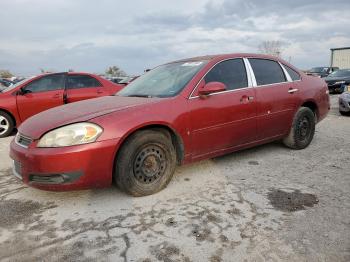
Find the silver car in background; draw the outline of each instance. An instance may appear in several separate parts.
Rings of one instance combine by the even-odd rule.
[[[342,93],[339,97],[339,110],[340,114],[345,115],[346,115],[350,116],[350,85],[345,88],[345,92]]]

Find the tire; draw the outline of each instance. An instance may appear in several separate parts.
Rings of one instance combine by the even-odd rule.
[[[315,131],[315,116],[312,110],[306,107],[301,107],[296,113],[294,117],[291,129],[289,135],[283,139],[283,144],[290,148],[298,150],[306,148],[311,142],[313,138]]]
[[[8,114],[6,112],[0,111],[0,138],[6,137],[10,135],[12,133],[15,126],[15,124],[13,118]]]
[[[171,140],[165,133],[153,130],[143,130],[137,132],[129,137],[118,152],[115,164],[114,179],[119,188],[125,192],[134,196],[144,196],[153,194],[165,188],[169,183],[174,173],[176,165],[176,152]]]
[[[343,116],[350,116],[350,112],[339,111],[339,113]]]

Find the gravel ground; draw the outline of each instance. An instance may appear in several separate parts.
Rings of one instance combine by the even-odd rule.
[[[11,162],[8,156],[8,145],[12,138],[0,139],[0,261],[7,261],[350,261],[350,117],[340,116],[337,110],[337,96],[332,96],[332,109],[328,117],[317,126],[315,138],[307,149],[300,151],[289,150],[278,143],[274,143],[185,166],[178,168],[175,176],[169,186],[158,194],[141,198],[134,198],[124,194],[114,187],[98,190],[56,193],[27,188],[11,175]]]

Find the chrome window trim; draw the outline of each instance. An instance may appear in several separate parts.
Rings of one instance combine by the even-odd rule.
[[[290,69],[294,71],[299,75],[299,79],[297,80],[293,80],[290,76],[288,72],[285,68],[285,66],[288,66],[286,65],[285,65],[279,62],[283,68],[284,69],[285,69],[287,73],[291,80],[291,82],[297,82],[302,81],[302,75],[297,71],[289,67]]]
[[[252,86],[255,87],[257,86],[257,83],[254,72],[252,68],[248,58],[244,58],[246,64],[249,71],[250,76],[252,81]]]
[[[255,87],[265,87],[273,85],[278,85],[283,84],[290,83],[290,81],[288,81],[288,77],[286,81],[262,85],[258,85],[255,76],[255,74],[251,66],[249,59],[257,59],[273,61],[279,64],[283,72],[285,73],[283,66],[282,68],[280,62],[277,60],[263,58],[255,57],[248,57],[250,58],[246,58],[252,73],[252,76],[255,81]]]
[[[293,82],[292,78],[291,77],[288,72],[283,65],[283,64],[278,61],[278,62],[284,73],[288,81],[289,82]]]
[[[189,97],[187,98],[190,99],[196,99],[200,97],[198,96],[192,96],[195,91],[200,83],[213,68],[220,63],[224,62],[229,60],[242,59],[245,66],[246,76],[247,76],[248,86],[246,87],[229,90],[224,91],[210,94],[207,96],[210,96],[228,93],[241,90],[253,88],[254,87],[253,84],[250,72],[248,71],[247,64],[244,57],[233,57],[235,58],[230,58],[219,61],[212,66],[204,75],[198,82],[191,92]]]

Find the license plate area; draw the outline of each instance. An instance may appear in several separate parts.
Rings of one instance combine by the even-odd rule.
[[[22,180],[22,166],[20,162],[15,160],[13,162],[13,172],[14,176],[21,180]]]

